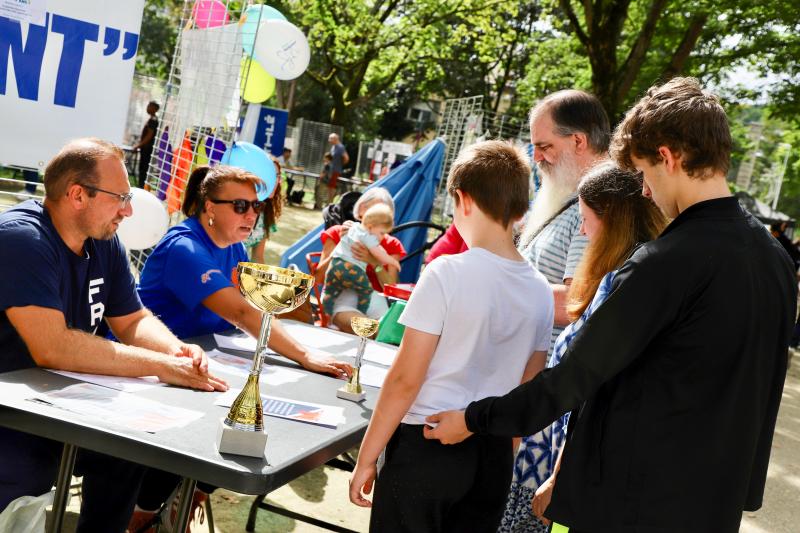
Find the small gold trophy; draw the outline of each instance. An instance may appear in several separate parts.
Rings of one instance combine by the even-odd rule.
[[[240,292],[254,306],[263,312],[257,344],[252,366],[246,384],[232,405],[226,418],[221,421],[218,430],[218,448],[220,452],[257,457],[263,457],[267,439],[263,424],[263,409],[259,387],[259,378],[269,337],[273,315],[287,312],[296,308],[305,301],[314,283],[313,277],[295,270],[285,269],[263,264],[241,262],[237,268]]]
[[[358,402],[363,401],[366,395],[361,386],[359,378],[360,370],[365,349],[368,338],[373,336],[378,331],[379,325],[379,321],[366,317],[353,317],[351,320],[351,326],[354,332],[360,337],[360,341],[353,367],[353,372],[348,383],[337,390],[337,397],[348,400]]]

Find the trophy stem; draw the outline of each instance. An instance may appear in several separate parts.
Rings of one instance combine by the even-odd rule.
[[[360,384],[360,369],[362,365],[362,361],[367,339],[361,336],[357,352],[353,366],[353,371],[347,384],[346,384],[337,391],[337,397],[353,401],[362,401],[366,396]]]
[[[263,312],[259,335],[251,369],[246,384],[233,403],[225,420],[224,424],[237,430],[263,432],[263,413],[259,385],[260,373],[271,329],[272,313]]]
[[[259,432],[263,431],[263,408],[260,395],[259,380],[259,375],[251,373],[244,387],[232,404],[224,423],[228,426],[237,430],[254,432]]]
[[[360,368],[362,364],[362,361],[367,341],[366,337],[360,337],[360,341],[354,362],[354,368]]]
[[[273,314],[264,312],[266,313],[262,313],[262,317],[257,345],[253,360],[253,365],[249,374],[260,374],[271,330],[271,325]]]
[[[354,393],[360,394],[363,390],[360,384],[360,366],[354,368],[352,376],[350,381],[348,384],[350,391]]]

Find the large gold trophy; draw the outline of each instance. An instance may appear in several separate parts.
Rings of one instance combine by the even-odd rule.
[[[263,264],[242,262],[237,267],[240,293],[254,306],[263,312],[259,335],[251,369],[246,384],[232,405],[226,418],[220,422],[218,433],[218,448],[220,452],[257,457],[264,456],[267,437],[263,424],[263,409],[259,387],[259,379],[269,337],[273,315],[288,312],[296,308],[306,300],[314,282],[313,277],[295,270],[285,269]]]
[[[366,345],[367,339],[373,336],[377,333],[379,326],[379,321],[365,317],[353,317],[351,320],[351,326],[354,332],[360,337],[360,341],[353,367],[353,372],[348,383],[341,387],[337,392],[337,397],[348,400],[359,402],[365,400],[366,394],[361,386],[359,376]]]

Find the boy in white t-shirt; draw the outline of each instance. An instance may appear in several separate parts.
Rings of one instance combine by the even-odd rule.
[[[546,279],[520,256],[513,242],[512,225],[527,212],[530,168],[524,155],[508,143],[488,140],[465,149],[454,162],[448,178],[448,190],[455,200],[454,223],[470,249],[462,254],[437,258],[425,269],[399,321],[407,327],[394,362],[387,375],[367,431],[350,484],[350,500],[357,505],[372,508],[370,531],[447,531],[494,532],[499,523],[512,477],[512,440],[476,434],[459,445],[446,446],[422,436],[426,416],[448,409],[461,409],[475,399],[506,393],[544,368],[553,320],[553,296]],[[373,503],[366,499],[377,476],[376,460],[384,447],[386,461],[378,477]]]

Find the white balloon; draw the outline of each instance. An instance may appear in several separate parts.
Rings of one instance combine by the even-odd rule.
[[[272,76],[280,80],[290,80],[298,77],[307,69],[310,59],[310,49],[305,35],[293,24],[285,20],[271,19],[260,23],[257,34],[254,49],[254,55],[259,64]]]
[[[168,229],[169,219],[167,212],[163,204],[152,194],[140,188],[130,188],[133,194],[131,205],[133,212],[131,216],[123,219],[118,228],[117,234],[127,250],[142,250],[154,246],[161,239]]]

